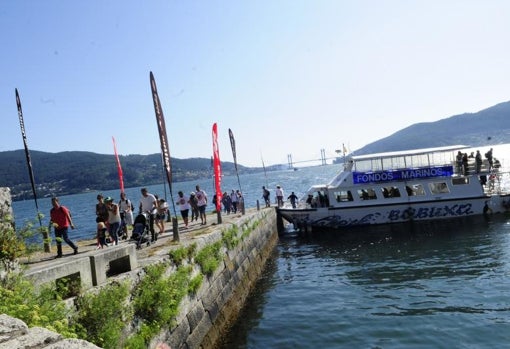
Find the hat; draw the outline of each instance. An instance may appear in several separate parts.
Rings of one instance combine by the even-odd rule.
[[[189,194],[194,196],[195,194],[195,192],[191,191],[193,192],[189,192],[191,193]]]
[[[108,196],[105,200],[105,202],[113,202],[113,198],[109,197]]]

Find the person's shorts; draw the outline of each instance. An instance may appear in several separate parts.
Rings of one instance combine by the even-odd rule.
[[[206,205],[203,205],[198,207],[199,208],[199,212],[201,213],[205,213],[206,209]]]
[[[188,218],[189,210],[190,209],[184,209],[186,210],[181,210],[181,214],[182,218]]]
[[[156,214],[156,219],[159,220],[164,220],[166,217],[166,215],[164,214]]]

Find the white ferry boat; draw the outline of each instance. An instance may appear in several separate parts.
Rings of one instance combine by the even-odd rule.
[[[277,209],[278,214],[296,227],[305,227],[327,229],[339,229],[356,226],[398,223],[406,222],[444,219],[505,212],[510,208],[510,192],[503,189],[502,183],[508,179],[508,174],[501,171],[499,161],[491,166],[483,154],[477,163],[473,153],[463,162],[458,162],[457,155],[470,147],[459,145],[453,146],[356,156],[345,158],[344,169],[329,184],[312,186],[294,208],[286,205]]]

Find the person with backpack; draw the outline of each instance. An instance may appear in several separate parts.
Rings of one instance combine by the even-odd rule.
[[[68,230],[70,226],[73,230],[75,227],[72,220],[70,212],[67,207],[60,205],[58,197],[52,197],[51,202],[53,207],[50,211],[50,216],[51,222],[54,228],[55,238],[57,246],[57,258],[61,258],[63,256],[62,251],[62,241],[65,241],[73,250],[75,255],[78,254],[78,247],[69,239],[68,234]]]

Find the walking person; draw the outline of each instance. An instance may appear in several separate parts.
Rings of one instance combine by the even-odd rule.
[[[69,210],[64,206],[60,205],[59,200],[56,196],[50,200],[53,207],[50,211],[50,218],[52,223],[54,227],[55,238],[57,246],[57,258],[61,258],[63,256],[62,251],[62,241],[64,241],[73,249],[75,256],[78,252],[78,247],[69,239],[68,234],[68,230],[70,226],[72,230],[75,229]]]
[[[120,200],[118,204],[120,212],[121,218],[121,227],[123,235],[122,239],[127,239],[128,235],[128,226],[133,226],[133,205],[131,201],[127,198],[125,193],[123,191],[120,195]]]
[[[224,211],[227,215],[230,214],[232,205],[231,199],[229,194],[225,191],[222,196],[222,203],[224,207]]]
[[[151,242],[157,241],[157,236],[155,233],[154,224],[155,220],[155,216],[157,205],[157,201],[154,195],[148,192],[147,188],[142,188],[141,190],[142,198],[141,196],[139,207],[140,213],[148,215],[147,219],[149,220],[149,229],[151,233]]]
[[[104,198],[102,194],[98,194],[97,196],[96,213],[96,223],[102,222],[104,223],[107,228],[108,226],[108,212],[106,204],[104,202]],[[101,243],[98,238],[97,243],[97,248],[101,248]]]
[[[113,245],[118,245],[118,240],[119,234],[121,230],[121,218],[119,208],[117,204],[113,202],[113,198],[107,197],[105,200],[108,210],[109,215],[108,220],[108,230],[111,241]]]
[[[230,196],[231,197],[232,211],[234,214],[237,213],[238,205],[238,198],[237,193],[233,190],[232,189]]]
[[[198,203],[195,192],[191,192],[190,194],[189,201],[188,201],[190,205],[191,211],[191,222],[193,222],[195,220],[199,221],[198,220],[199,216],[199,212]]]
[[[201,221],[201,225],[205,225],[207,224],[206,219],[206,215],[207,195],[205,191],[201,190],[199,185],[196,185],[196,195],[198,208]]]
[[[179,209],[185,225],[185,228],[188,228],[188,218],[190,207],[189,199],[187,196],[186,197],[182,191],[178,191],[178,198],[176,204],[177,204],[179,205]]]
[[[270,207],[270,191],[263,186],[262,185],[263,194],[263,196],[262,194],[266,207],[266,208]]]
[[[283,190],[280,185],[277,185],[276,188],[275,193],[277,201],[277,204],[279,208],[283,206],[284,191]]]
[[[286,199],[290,200],[292,207],[292,208],[296,208],[297,206],[297,202],[299,199],[295,194],[294,192],[291,192],[291,195]]]
[[[165,223],[166,217],[168,210],[168,205],[165,199],[157,199],[157,203],[156,224],[159,230],[159,234],[162,235],[165,231]]]

